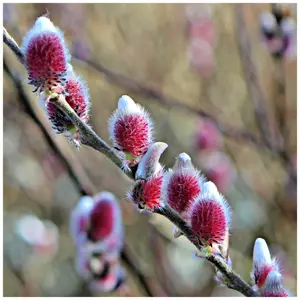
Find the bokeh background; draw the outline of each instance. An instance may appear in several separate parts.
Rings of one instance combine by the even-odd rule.
[[[121,95],[127,94],[150,111],[155,123],[156,140],[168,143],[169,147],[161,161],[170,168],[179,153],[186,152],[192,157],[194,164],[217,183],[232,207],[233,219],[230,241],[230,254],[234,268],[245,280],[250,281],[251,259],[254,241],[258,237],[265,238],[284,271],[286,287],[296,294],[296,178],[296,84],[297,80],[296,59],[274,60],[261,41],[258,19],[262,11],[270,10],[270,5],[266,4],[49,4],[4,4],[4,26],[19,44],[37,17],[47,13],[53,22],[64,31],[67,42],[74,57],[72,63],[75,71],[86,81],[90,91],[92,104],[91,125],[102,138],[109,142],[107,121]],[[237,292],[218,286],[212,278],[213,270],[209,263],[193,258],[194,249],[185,238],[172,239],[172,224],[159,216],[139,214],[130,202],[123,200],[131,182],[106,157],[89,148],[83,146],[79,152],[62,136],[55,136],[39,105],[37,97],[26,84],[26,72],[5,44],[4,57],[5,62],[3,95],[4,115],[4,205],[4,296],[87,296],[92,295],[74,269],[75,248],[69,233],[69,213],[82,195],[82,187],[94,193],[104,190],[112,191],[120,200],[126,233],[126,245],[134,258],[136,266],[146,277],[155,296],[242,296]],[[271,138],[277,146],[272,150],[265,146],[254,110],[251,90],[245,76],[244,60],[240,53],[237,25],[239,12],[244,20],[245,37],[249,43],[256,76],[265,107],[271,130]],[[24,239],[17,229],[22,225],[29,236],[37,234],[37,228],[24,220],[27,215],[38,217],[48,229],[44,244],[34,246]],[[197,145],[196,133],[201,135],[201,130],[221,141],[217,150],[204,150]],[[137,296],[146,296],[145,291],[132,268],[124,264],[128,271],[128,284]],[[213,117],[221,130],[203,129]],[[284,4],[290,7],[296,15],[295,6]],[[202,112],[210,116],[207,120]]]

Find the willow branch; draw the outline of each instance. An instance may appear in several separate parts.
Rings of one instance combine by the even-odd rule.
[[[250,94],[250,98],[252,102],[257,122],[262,138],[264,142],[271,150],[276,151],[276,146],[272,138],[272,134],[271,123],[267,111],[265,95],[264,95],[258,80],[257,74],[252,54],[252,50],[248,35],[246,28],[243,11],[243,4],[236,4],[236,21],[237,37],[240,54],[244,70],[246,81]]]
[[[48,129],[44,121],[39,118],[31,104],[23,88],[22,83],[11,71],[8,66],[4,58],[3,63],[4,70],[9,76],[15,85],[18,95],[18,99],[23,107],[25,111],[33,121],[34,121],[41,131],[45,139],[49,146],[58,157],[62,163],[66,168],[69,175],[81,195],[87,195],[92,194],[97,191],[91,189],[88,183],[87,176],[83,174],[83,170],[76,163],[75,165],[76,160],[71,157],[63,154],[62,150],[58,144],[56,139],[52,136],[51,131],[52,129]]]
[[[82,121],[66,101],[64,97],[60,95],[57,101],[53,102],[61,111],[65,113],[67,117],[75,123],[80,132],[82,143],[93,148],[107,156],[107,157],[121,169],[122,165],[120,158],[115,154],[114,150],[107,145],[91,128]],[[211,263],[226,277],[229,287],[236,290],[249,297],[257,296],[256,292],[229,267],[223,259],[212,254],[206,258]],[[184,220],[169,206],[164,206],[155,211],[166,217],[179,228],[190,241],[201,251],[202,246],[198,238]],[[16,52],[22,55],[22,52],[15,51],[15,43],[8,41],[7,44],[9,47],[14,46],[13,51],[17,56]],[[4,29],[4,36],[6,36],[3,41],[7,41],[7,31]],[[129,177],[133,178],[132,173],[128,173]]]
[[[95,186],[90,182],[87,176],[76,160],[71,159],[70,155],[64,155],[63,151],[51,134],[46,125],[39,119],[26,94],[23,89],[21,81],[15,77],[8,67],[6,62],[4,59],[4,71],[10,76],[16,87],[18,94],[18,99],[24,107],[25,111],[39,127],[45,139],[49,146],[56,154],[62,163],[66,168],[69,175],[78,191],[82,195],[88,195],[92,196],[97,190]],[[129,250],[128,245],[126,243],[122,252],[121,258],[130,268],[135,276],[137,277],[147,296],[161,296],[165,294],[162,288],[158,290],[158,288],[153,285],[160,286],[153,278],[149,278],[137,267],[138,261],[135,254]],[[16,274],[22,283],[24,281],[20,279],[19,274]]]
[[[118,168],[122,169],[122,162],[121,158],[117,155],[115,150],[112,148],[93,131],[88,125],[84,123],[66,101],[64,96],[60,95],[57,100],[53,102],[59,109],[67,115],[78,128],[80,133],[81,142],[85,145],[91,147],[96,150],[100,152],[110,159]],[[4,27],[3,30],[3,38],[4,42],[14,53],[23,65],[25,61],[24,56],[19,47],[13,38],[8,33]],[[132,172],[125,173],[129,176],[127,177],[133,178]]]
[[[59,95],[56,101],[53,102],[61,111],[65,113],[68,117],[77,127],[79,129],[81,142],[85,145],[91,147],[100,152],[110,159],[118,168],[122,169],[122,162],[121,158],[117,155],[115,150],[109,146],[108,146],[106,142],[99,137],[86,123],[84,123],[67,102],[63,95]],[[132,172],[125,173],[133,179]]]
[[[255,297],[259,296],[243,279],[228,266],[224,259],[216,255],[212,254],[208,256],[207,255],[206,260],[212,264],[225,276],[227,285],[228,287],[237,291],[248,297]],[[174,225],[176,225],[188,239],[189,241],[195,245],[197,249],[201,251],[203,246],[194,232],[190,226],[169,206],[165,204],[165,206],[158,208],[155,212],[164,216],[170,220]]]
[[[104,75],[107,80],[115,84],[125,87],[126,89],[152,99],[162,105],[169,108],[176,107],[192,113],[204,118],[211,120],[224,136],[240,141],[248,142],[252,144],[257,147],[268,148],[266,144],[252,133],[248,131],[243,129],[239,129],[232,126],[220,123],[216,117],[209,113],[201,109],[199,109],[185,103],[180,102],[180,100],[174,97],[167,95],[163,93],[157,89],[149,87],[130,78],[126,76],[113,71],[107,68],[101,64],[93,61],[87,60],[83,60],[79,57],[74,56],[77,59],[86,64],[98,72]]]
[[[13,52],[21,63],[23,64],[25,63],[24,58],[24,56],[16,41],[14,39],[7,31],[3,26],[3,41]]]

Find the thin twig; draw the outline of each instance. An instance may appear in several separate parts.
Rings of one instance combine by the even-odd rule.
[[[122,250],[121,256],[122,260],[133,270],[135,274],[138,278],[140,282],[145,290],[146,294],[149,296],[165,297],[168,296],[164,289],[161,286],[158,282],[158,281],[144,274],[143,273],[140,267],[135,255],[133,253],[130,247],[126,244],[123,251]]]
[[[236,21],[237,37],[238,45],[240,50],[240,54],[243,66],[247,85],[250,93],[250,98],[252,102],[257,122],[262,138],[264,142],[271,150],[276,151],[277,144],[275,145],[276,141],[273,141],[272,137],[272,133],[271,124],[267,111],[265,95],[264,94],[259,83],[255,66],[252,55],[252,50],[248,35],[246,28],[243,11],[243,4],[236,4]]]
[[[275,67],[276,93],[275,101],[278,124],[280,133],[278,142],[282,145],[281,150],[278,154],[285,163],[286,165],[287,171],[291,179],[293,186],[293,188],[297,189],[297,175],[295,171],[289,150],[289,143],[290,131],[288,109],[288,105],[286,97],[285,74],[284,65],[284,61],[282,57],[280,58],[273,59]]]
[[[18,94],[18,98],[21,103],[24,107],[25,112],[30,116],[37,125],[41,131],[46,141],[50,147],[58,157],[66,168],[68,173],[75,184],[75,187],[78,188],[79,193],[83,195],[93,194],[93,192],[88,186],[87,188],[86,180],[85,176],[80,176],[77,174],[81,173],[82,175],[82,170],[79,170],[79,167],[74,165],[75,164],[70,163],[70,157],[67,159],[60,149],[57,142],[52,136],[50,132],[40,119],[38,117],[30,103],[30,102],[27,98],[27,96],[23,89],[22,82],[16,78],[8,67],[5,58],[3,61],[3,67],[5,71],[13,81],[16,87],[16,90]]]
[[[102,65],[102,64],[87,60],[82,60],[79,56],[75,57],[75,58],[86,64],[98,72],[103,74],[107,80],[115,84],[125,87],[132,92],[137,93],[146,97],[151,98],[155,101],[164,106],[169,108],[176,107],[198,115],[201,117],[210,119],[214,123],[221,133],[228,137],[236,140],[249,142],[258,147],[269,148],[263,141],[259,139],[253,134],[247,130],[239,129],[229,125],[222,124],[218,121],[216,117],[209,113],[203,110],[194,107],[182,102],[178,99],[169,95],[166,95],[158,90],[147,86],[123,75],[110,70]]]
[[[77,126],[80,131],[81,135],[87,136],[83,139],[83,143],[87,145],[92,147],[105,155],[121,169],[121,165],[119,159],[115,154],[113,150],[108,147],[104,141],[80,119],[77,115],[67,103],[63,96],[60,96],[56,102],[54,102]],[[219,258],[212,254],[206,259],[209,261],[225,276],[228,281],[228,285],[232,288],[240,292],[246,296],[257,296],[256,292],[245,282],[227,265],[223,259]],[[166,217],[177,226],[194,245],[201,251],[202,246],[199,240],[192,230],[184,220],[170,207],[166,205],[166,206],[159,208],[156,212]],[[7,43],[8,46],[12,45],[12,43]]]
[[[238,291],[244,295],[248,297],[254,297],[259,296],[244,280],[240,278],[240,276],[233,271],[222,258],[216,255],[212,254],[205,258],[211,263],[226,277],[228,284],[230,288]],[[202,251],[202,245],[189,225],[169,206],[165,205],[166,206],[161,207],[156,210],[156,213],[160,214],[166,217],[181,230],[188,239],[195,245],[198,250]]]
[[[64,96],[60,95],[57,100],[58,101],[52,102],[71,119],[77,126],[80,132],[81,138],[81,142],[86,145],[93,148],[98,151],[102,153],[112,161],[118,168],[122,169],[122,162],[121,158],[117,155],[115,150],[107,145],[107,143],[103,140],[92,130],[90,126],[81,121],[80,117],[79,117],[66,101]],[[18,58],[23,65],[25,62],[24,56],[19,47],[13,38],[8,33],[4,27],[3,30],[3,38],[4,42],[15,54]],[[128,177],[133,178],[132,172],[129,171],[125,173]]]
[[[8,46],[14,53],[19,60],[24,66],[25,63],[24,56],[21,50],[18,45],[14,39],[7,31],[3,26],[3,42],[8,45]]]
[[[74,184],[78,191],[82,195],[88,195],[92,196],[97,190],[95,186],[90,182],[88,178],[84,172],[76,162],[70,160],[70,156],[65,156],[56,141],[43,123],[43,121],[38,118],[25,92],[24,91],[20,80],[14,76],[8,67],[6,62],[4,59],[3,65],[6,72],[10,77],[14,83],[16,87],[18,94],[18,98],[21,103],[24,107],[26,112],[38,126],[43,134],[43,135],[49,146],[55,153],[66,168]],[[147,278],[135,265],[137,261],[133,252],[127,253],[128,249],[128,246],[125,241],[125,246],[121,257],[123,261],[127,264],[138,279],[141,285],[145,291],[147,296],[162,296],[161,294],[157,294],[151,291],[153,288],[150,281],[154,281],[153,278]]]

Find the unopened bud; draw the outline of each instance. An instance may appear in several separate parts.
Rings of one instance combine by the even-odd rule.
[[[217,195],[214,193],[206,192],[199,195],[191,209],[191,226],[194,231],[205,246],[222,245],[227,240],[229,230],[231,213],[227,202],[223,196],[219,194]]]
[[[84,82],[81,79],[74,77],[68,79],[65,88],[66,93],[65,98],[66,101],[76,113],[80,118],[83,122],[87,123],[89,116],[89,110],[90,106],[89,99],[89,95],[86,87]],[[80,145],[79,131],[77,127],[64,113],[60,111],[54,103],[56,100],[56,98],[47,100],[47,95],[42,92],[41,97],[45,99],[44,103],[46,111],[50,121],[52,122],[53,128],[57,134],[63,134],[73,142],[78,148]]]
[[[129,96],[124,95],[119,99],[118,108],[112,115],[109,120],[109,132],[113,145],[116,149],[124,152],[125,156],[126,164],[135,164],[137,159],[141,157],[145,153],[152,142],[153,136],[152,122],[149,113],[144,110],[140,105],[135,103]]]
[[[30,84],[34,85],[37,89],[41,88],[41,90],[47,89],[52,91],[59,87],[64,87],[66,79],[67,68],[67,64],[70,59],[70,56],[65,43],[62,32],[56,27],[53,24],[48,18],[43,16],[37,19],[37,20],[32,28],[23,39],[22,49],[25,59],[25,63],[29,76]]]
[[[167,172],[164,177],[163,186],[162,190],[164,202],[168,203],[173,209],[182,215],[186,214],[193,203],[200,193],[204,182],[204,178],[199,172],[195,170],[192,164],[190,156],[185,153],[180,153],[177,158],[174,167]]]
[[[135,176],[136,181],[137,180],[143,179],[145,180],[150,177],[158,173],[162,168],[163,167],[159,164],[159,160],[162,154],[166,149],[169,146],[165,143],[161,142],[156,142],[150,146],[145,155],[144,155],[139,163]]]
[[[95,204],[90,212],[89,217],[89,223],[87,231],[87,237],[90,243],[91,241],[93,245],[89,245],[90,250],[96,251],[94,250],[112,253],[118,253],[120,252],[124,242],[121,210],[116,198],[115,199],[114,195],[108,192],[102,192],[94,196]]]
[[[161,190],[164,174],[162,170],[157,173],[151,177],[145,180],[143,179],[136,181],[132,191],[128,194],[128,198],[138,205],[138,209],[144,209],[152,211],[157,208],[161,205]]]
[[[272,260],[271,255],[269,251],[269,249],[265,240],[261,238],[257,238],[255,242],[253,253],[253,271],[251,275],[255,283],[255,284],[258,288],[262,288],[265,284],[266,283],[266,279],[268,276],[270,272],[274,271],[278,272],[278,268],[277,264],[275,260]]]

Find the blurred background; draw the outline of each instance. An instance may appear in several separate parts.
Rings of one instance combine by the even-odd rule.
[[[297,205],[296,179],[297,165],[296,126],[297,64],[296,57],[285,55],[281,58],[274,58],[263,41],[259,21],[262,12],[271,11],[271,4],[44,4],[4,4],[4,26],[19,44],[38,16],[47,13],[55,25],[62,29],[73,57],[72,62],[75,72],[86,81],[90,91],[92,104],[91,125],[100,136],[108,141],[107,119],[116,108],[119,96],[126,94],[149,110],[155,123],[156,140],[168,143],[169,147],[162,158],[162,163],[171,168],[175,158],[181,152],[188,153],[197,167],[225,194],[232,208],[233,218],[230,242],[230,253],[234,270],[249,282],[254,241],[258,236],[266,239],[273,255],[277,257],[284,274],[286,288],[296,295],[296,237]],[[3,174],[4,202],[4,296],[91,296],[83,281],[76,273],[74,267],[75,248],[69,232],[69,215],[84,192],[95,193],[105,190],[112,192],[120,199],[126,234],[126,247],[138,271],[123,262],[128,272],[128,284],[136,296],[146,296],[145,285],[138,275],[142,274],[152,296],[242,296],[238,293],[217,285],[213,278],[213,267],[206,262],[193,258],[195,248],[183,237],[176,240],[172,237],[172,224],[161,216],[139,214],[130,202],[123,199],[131,183],[107,158],[92,149],[83,146],[79,152],[63,137],[54,134],[39,105],[38,97],[27,84],[26,72],[10,50],[4,44],[4,150],[4,170]],[[296,20],[295,5],[284,4]],[[40,243],[32,243],[33,236],[39,236]]]

